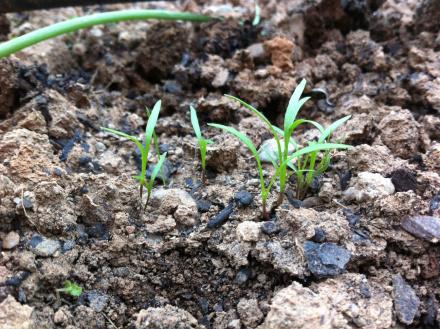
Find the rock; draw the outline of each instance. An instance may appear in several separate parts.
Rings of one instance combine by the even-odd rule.
[[[365,144],[360,145],[356,146],[347,151],[347,159],[350,169],[354,172],[371,172],[384,174],[389,172],[391,168],[395,168],[403,162],[390,156],[390,151],[387,147],[382,145],[372,146]]]
[[[349,222],[350,226],[355,226],[359,223],[360,219],[360,215],[356,213],[351,209],[349,208],[345,208],[344,210],[343,208],[343,213],[348,222]]]
[[[368,71],[375,70],[381,70],[385,68],[387,64],[385,55],[382,47],[371,39],[369,31],[358,30],[349,33],[346,38],[347,46],[349,53],[349,57],[357,64],[361,67]]]
[[[174,306],[166,305],[167,306],[156,308],[150,307],[150,308],[141,310],[138,315],[135,324],[136,329],[198,329],[204,329],[191,314],[186,311]]]
[[[22,305],[15,300],[11,295],[8,295],[6,299],[0,304],[0,328],[5,329],[30,329],[34,324],[31,318],[33,308],[26,305]]]
[[[62,247],[59,241],[57,240],[48,239],[40,235],[36,234],[35,233],[29,242],[29,246],[30,246],[32,252],[38,256],[47,257],[51,256]]]
[[[65,242],[64,240],[63,246],[62,248],[63,252],[67,252],[71,250],[75,247],[76,244],[74,240],[66,240]]]
[[[279,291],[275,296],[272,301],[270,310],[264,322],[258,329],[314,329],[318,328],[323,329],[333,329],[332,323],[336,317],[340,318],[341,316],[331,309],[326,300],[309,289],[304,287],[299,282],[295,282],[289,286]]]
[[[99,312],[103,311],[107,304],[109,297],[105,294],[101,292],[95,290],[87,292],[86,297],[87,300],[89,305],[94,311]]]
[[[253,195],[247,191],[246,190],[242,190],[238,192],[237,192],[234,197],[235,201],[239,203],[239,205],[243,206],[247,206],[251,204],[253,200]]]
[[[156,217],[152,223],[150,223],[146,224],[146,228],[147,232],[154,234],[161,234],[169,232],[175,229],[176,227],[176,222],[172,216],[168,215],[169,216],[160,215]]]
[[[241,285],[247,282],[251,276],[252,273],[250,269],[246,267],[240,269],[235,278],[235,282]]]
[[[315,233],[311,240],[315,242],[320,243],[324,242],[326,239],[326,232],[322,228],[318,227],[315,228]]]
[[[413,235],[421,239],[423,239],[432,243],[437,243],[440,239],[440,218],[431,216],[416,216],[405,219],[402,223],[402,228]]]
[[[197,205],[198,211],[202,213],[208,212],[210,208],[212,205],[212,203],[208,200],[202,199],[200,199],[196,201]]]
[[[440,209],[440,190],[432,199],[430,202],[429,210],[431,215],[439,209]]]
[[[266,221],[261,224],[261,228],[262,232],[268,235],[272,235],[277,233],[280,232],[280,228],[275,222],[271,221]]]
[[[10,231],[5,237],[2,242],[2,248],[5,249],[12,249],[16,246],[18,245],[20,238],[19,234],[13,231]]]
[[[400,274],[393,277],[394,301],[394,307],[399,321],[407,325],[413,324],[412,323],[420,305],[420,301],[416,294],[409,284],[404,280]]]
[[[440,95],[439,97],[440,89],[440,79],[438,76],[437,78],[428,84],[428,86],[426,94],[426,99],[429,103],[430,106],[438,112],[436,113],[440,113]]]
[[[273,138],[267,140],[263,142],[258,151],[260,158],[262,162],[272,163],[273,161],[278,162],[278,149],[276,140]],[[289,144],[289,148],[288,151],[289,155],[293,153],[295,151],[295,147],[293,144]],[[280,148],[281,146],[281,152],[284,152],[284,143],[281,143]]]
[[[183,190],[172,188],[174,189],[157,189],[152,193],[151,206],[160,214],[171,214],[177,223],[187,226],[191,226],[195,225],[198,214],[198,210],[196,202],[189,193]]]
[[[399,192],[411,190],[416,191],[417,189],[417,179],[415,173],[405,168],[399,168],[401,169],[394,170],[391,174],[391,180],[395,188],[395,192]]]
[[[324,278],[338,275],[344,272],[349,261],[350,261],[351,255],[349,251],[342,247],[334,243],[326,243],[320,244],[309,241],[306,241],[304,245],[304,252],[310,272],[318,278]]]
[[[260,224],[252,221],[244,221],[237,226],[236,233],[239,240],[247,242],[255,242],[259,240],[260,234]]]
[[[261,43],[255,43],[246,48],[247,52],[248,50],[249,55],[254,61],[257,60],[261,60],[265,58],[266,56],[265,50],[263,44]]]
[[[357,177],[353,178],[350,183],[350,187],[343,193],[345,199],[351,201],[362,202],[384,197],[392,194],[396,191],[390,178],[386,178],[379,174],[367,172],[360,172]]]
[[[419,143],[419,125],[415,120],[412,114],[409,110],[403,110],[401,109],[392,111],[382,119],[378,125],[378,129],[380,130],[380,140],[391,150],[393,154],[404,159],[409,159],[416,154]]]
[[[299,277],[303,277],[306,271],[304,262],[302,258],[301,254],[299,250],[293,246],[284,247],[279,241],[273,240],[267,241],[260,241],[256,243],[255,250],[255,256],[259,261],[271,264],[275,269],[283,273],[287,273],[291,275]]]
[[[210,219],[207,225],[207,227],[211,229],[219,227],[224,224],[228,218],[229,218],[233,211],[233,208],[234,204],[230,203],[222,210],[215,216]]]
[[[263,320],[264,316],[262,312],[259,307],[257,299],[246,299],[242,298],[237,305],[237,312],[239,315],[241,322],[248,328],[255,328]]]
[[[264,46],[267,52],[270,56],[273,65],[281,69],[290,70],[294,68],[293,61],[292,62],[293,57],[294,43],[290,40],[282,36],[278,36],[270,40],[264,42]]]

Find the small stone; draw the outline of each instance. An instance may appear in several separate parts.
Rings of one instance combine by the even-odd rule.
[[[360,172],[357,177],[351,179],[350,183],[350,187],[344,191],[344,199],[360,202],[368,201],[384,197],[392,194],[395,192],[395,188],[391,180],[391,179],[383,177],[383,176],[377,173],[365,172]]]
[[[198,211],[201,213],[203,213],[208,212],[212,204],[210,201],[204,199],[200,199],[196,201]]]
[[[235,194],[235,200],[242,206],[247,206],[251,204],[253,200],[253,195],[249,192],[245,190],[241,190]]]
[[[348,208],[344,208],[343,211],[343,213],[345,217],[349,223],[350,226],[355,226],[359,223],[360,219],[360,215],[354,212],[352,209]]]
[[[63,252],[66,252],[72,250],[75,246],[76,244],[74,240],[66,240],[63,244],[63,249],[62,247]]]
[[[40,235],[36,234],[31,238],[31,239],[29,243],[32,252],[37,255],[39,256],[46,257],[52,256],[55,252],[59,250],[61,246],[59,241],[45,238]]]
[[[271,221],[266,221],[261,224],[261,228],[262,232],[268,235],[272,235],[277,233],[280,232],[280,228],[279,227],[275,222]]]
[[[403,221],[402,226],[406,231],[419,238],[423,239],[432,243],[437,243],[440,239],[440,218],[431,216],[417,216],[411,217]]]
[[[334,243],[326,243],[320,244],[309,241],[306,241],[304,245],[304,249],[309,271],[318,278],[324,278],[338,275],[343,273],[351,257],[350,252],[344,248]]]
[[[420,305],[420,301],[416,294],[410,285],[404,280],[400,274],[393,277],[394,301],[394,306],[398,319],[403,323],[407,325],[413,324],[412,323]]]
[[[435,211],[440,208],[440,192],[438,192],[432,199],[430,203],[429,210],[430,210],[430,214],[431,216],[434,212]]]
[[[100,312],[104,309],[107,304],[109,296],[101,292],[93,290],[94,291],[87,292],[86,297],[90,307],[96,312]]]
[[[264,319],[264,315],[260,309],[258,303],[258,299],[246,299],[242,298],[237,305],[237,312],[239,315],[241,322],[248,328],[256,328],[259,323]]]
[[[215,216],[208,221],[207,227],[211,229],[219,227],[225,223],[228,218],[229,218],[233,211],[233,203],[230,203],[221,211]]]
[[[410,190],[416,191],[417,187],[417,179],[415,174],[411,171],[405,168],[399,168],[401,169],[394,170],[391,174],[391,180],[395,188],[396,193],[397,192],[402,192]]]
[[[259,240],[260,234],[260,224],[255,222],[249,221],[244,221],[237,226],[236,233],[239,240],[247,242],[255,242]]]
[[[59,309],[59,310],[55,312],[54,317],[54,323],[57,324],[67,324],[69,318],[67,314],[66,315],[66,310],[62,309]]]
[[[326,239],[326,233],[322,228],[318,227],[315,228],[315,233],[311,240],[315,242],[320,243],[324,242]]]
[[[33,308],[26,305],[22,305],[15,300],[13,296],[8,295],[5,300],[0,303],[0,328],[5,329],[28,329],[32,328],[34,324],[31,318]]]
[[[314,208],[318,206],[322,203],[321,198],[317,197],[309,197],[305,199],[304,199],[302,203],[302,207],[307,208]]]
[[[273,161],[278,162],[278,146],[277,141],[273,138],[267,140],[263,142],[258,151],[260,158],[262,162],[272,163]],[[291,143],[290,142],[288,149],[288,155],[292,154],[295,150],[295,146]],[[281,152],[284,152],[284,143],[281,143],[280,148],[281,146]]]
[[[241,268],[237,274],[236,273],[235,282],[236,282],[240,285],[246,283],[249,279],[252,273],[250,269],[248,268]]]
[[[266,55],[264,47],[262,43],[256,43],[251,45],[246,49],[249,53],[249,55],[253,60],[263,59],[265,56]]]
[[[2,242],[2,248],[5,249],[12,249],[16,246],[18,245],[20,238],[19,234],[15,232],[11,231],[5,237]]]

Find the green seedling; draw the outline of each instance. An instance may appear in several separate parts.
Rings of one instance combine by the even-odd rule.
[[[187,12],[176,12],[164,10],[120,10],[100,13],[84,16],[74,18],[45,27],[20,36],[0,44],[0,58],[6,57],[40,42],[65,34],[97,25],[126,21],[156,19],[161,20],[204,22],[212,19],[211,17]]]
[[[200,154],[202,171],[202,182],[206,184],[206,159],[207,147],[208,145],[213,143],[211,140],[205,139],[202,135],[198,120],[196,111],[194,107],[190,106],[191,117],[191,121],[196,137],[197,138],[200,150]]]
[[[331,149],[324,151],[319,159],[320,151],[312,152],[297,159],[296,166],[297,170],[295,171],[296,177],[296,195],[298,199],[303,199],[311,185],[315,177],[322,175],[329,167],[331,159]],[[325,129],[321,125],[317,126],[321,134],[317,142],[310,142],[309,145],[319,144],[324,144],[324,145],[330,141],[331,136],[335,130],[349,120],[351,116],[346,116],[336,121]]]
[[[159,156],[161,155],[160,151],[158,138],[156,133],[154,129],[153,131],[153,140],[155,151],[157,156]],[[163,168],[161,168],[160,172],[163,185],[166,185],[166,179],[163,170]],[[151,112],[149,108],[147,106],[146,109],[147,120],[150,118]]]
[[[147,199],[144,208],[148,205],[154,183],[154,182],[162,167],[166,157],[166,153],[160,155],[159,159],[153,170],[149,180],[146,176],[147,171],[148,157],[150,152],[151,144],[153,137],[154,131],[161,107],[161,101],[157,101],[153,108],[153,109],[148,117],[145,133],[145,144],[142,144],[137,137],[129,135],[117,130],[102,127],[101,129],[105,131],[129,140],[136,144],[141,154],[141,173],[133,178],[139,182],[139,189],[140,199],[142,200],[144,187],[147,191]]]
[[[68,280],[64,282],[64,288],[56,289],[57,292],[63,292],[73,297],[77,297],[81,296],[83,290],[82,287],[75,283]]]
[[[266,208],[266,201],[276,179],[279,178],[279,186],[280,192],[277,200],[271,209],[273,209],[282,203],[288,180],[292,173],[296,173],[297,177],[304,178],[304,172],[308,172],[303,181],[305,182],[298,188],[303,189],[311,184],[311,180],[317,175],[316,171],[325,171],[328,167],[331,149],[344,149],[349,148],[349,145],[328,143],[328,139],[334,130],[350,118],[349,116],[342,118],[325,130],[320,124],[311,120],[301,119],[296,119],[300,109],[309,98],[309,97],[300,98],[303,92],[306,84],[306,80],[302,80],[295,90],[289,102],[284,118],[284,129],[275,126],[259,111],[251,105],[236,97],[229,95],[225,96],[237,101],[257,116],[268,128],[272,134],[276,142],[277,151],[275,159],[271,159],[276,174],[271,179],[266,187],[262,174],[262,168],[260,156],[256,148],[248,137],[233,128],[215,124],[211,125],[222,129],[230,133],[239,139],[249,148],[256,159],[258,168],[260,175],[260,182],[264,217],[268,216]],[[301,149],[292,137],[296,129],[301,125],[306,123],[311,124],[321,132],[321,137],[318,142],[312,143],[308,146]],[[317,169],[315,167],[316,160],[318,156],[324,150],[325,154]],[[290,145],[294,146],[294,157],[289,153]],[[292,162],[295,158],[297,165]]]

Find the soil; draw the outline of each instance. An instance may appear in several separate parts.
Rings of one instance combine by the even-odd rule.
[[[438,0],[344,0],[260,0],[262,23],[252,26],[254,1],[193,1],[69,8],[1,15],[0,39],[9,38],[69,17],[104,10],[138,7],[188,10],[224,16],[224,19],[201,24],[146,21],[100,26],[47,41],[0,61],[0,328],[210,328],[214,329],[337,328],[439,328],[440,218],[440,15]],[[330,169],[316,181],[304,200],[295,200],[295,181],[291,181],[283,203],[271,213],[271,220],[262,220],[257,167],[246,147],[232,137],[205,125],[210,122],[227,123],[242,130],[259,146],[271,136],[258,119],[222,94],[233,94],[255,105],[274,123],[280,125],[291,94],[300,80],[306,78],[311,98],[299,115],[327,125],[344,115],[353,115],[350,121],[333,135],[335,140],[353,145],[352,150],[335,152]],[[132,176],[139,170],[140,156],[130,143],[99,130],[102,125],[142,136],[146,120],[145,108],[162,99],[162,109],[156,130],[162,151],[168,151],[165,186],[158,180],[146,211]],[[200,163],[189,115],[189,104],[196,106],[204,134],[215,142],[208,149],[206,185],[201,182]],[[67,279],[84,288],[79,299],[57,291]],[[306,127],[296,138],[301,144],[318,136],[315,130]],[[269,198],[269,205],[277,201],[276,187]],[[267,177],[274,171],[270,164],[264,164]],[[150,163],[158,161],[153,150]]]

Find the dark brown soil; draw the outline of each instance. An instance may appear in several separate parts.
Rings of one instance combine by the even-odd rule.
[[[96,27],[51,40],[0,61],[0,328],[211,328],[215,329],[336,328],[439,328],[440,216],[440,43],[438,1],[342,1],[336,0],[260,1],[262,20],[258,26],[252,26],[254,2],[214,0],[156,4],[160,7],[222,15],[224,19],[201,24],[148,21]],[[205,125],[211,121],[230,124],[248,135],[258,147],[271,136],[261,122],[223,94],[235,95],[255,105],[276,125],[282,125],[284,111],[295,86],[304,78],[311,98],[299,115],[327,125],[347,114],[353,118],[334,134],[334,140],[354,145],[351,150],[335,152],[330,170],[318,179],[303,200],[295,200],[295,180],[291,181],[283,203],[271,213],[270,221],[262,221],[258,174],[251,153],[234,138]],[[130,143],[99,130],[103,126],[142,136],[146,120],[145,108],[162,99],[162,109],[156,130],[162,149],[168,152],[166,167],[169,176],[165,186],[158,180],[149,206],[143,212],[134,176],[140,168],[140,156]],[[0,16],[0,38],[11,37],[69,17],[99,10],[133,7],[130,5],[58,9]],[[202,184],[197,146],[189,117],[189,104],[197,108],[204,134],[215,142],[208,149],[207,185]],[[56,291],[68,279],[85,289],[79,299]],[[318,136],[316,130],[303,128],[296,138],[301,144]],[[269,206],[277,200],[276,188],[270,195]],[[264,164],[268,177],[273,171],[271,164]],[[135,4],[136,8],[152,8],[153,4]],[[159,157],[152,151],[151,164]]]

